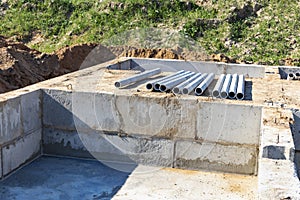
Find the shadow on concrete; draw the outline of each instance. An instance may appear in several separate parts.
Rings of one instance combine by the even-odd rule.
[[[291,129],[293,137],[295,147],[295,151],[294,160],[298,177],[300,180],[300,111],[298,110],[294,110],[293,112],[294,124],[290,124]]]
[[[81,116],[76,116],[74,109],[74,105],[72,105],[72,101],[78,101],[80,97],[74,97],[72,93],[57,91],[53,90],[51,95],[43,91],[43,153],[47,155],[64,156],[80,158],[96,159],[104,164],[123,171],[131,172],[136,168],[138,164],[116,146],[105,138],[106,131],[99,131],[82,121],[79,117],[89,117],[89,119],[97,122],[97,118],[96,113],[101,114],[103,111],[89,105],[88,101],[82,102],[82,104],[78,110],[82,110]],[[84,96],[84,93],[79,93],[81,99],[87,98],[93,98]],[[118,133],[109,132],[108,134],[118,137]],[[90,99],[91,104],[97,104]],[[122,140],[126,139],[123,136]]]
[[[251,81],[245,81],[245,96],[244,100],[249,100],[249,101],[253,100],[252,98],[252,94],[253,82]]]
[[[286,158],[284,154],[285,150],[285,147],[284,146],[280,146],[268,145],[270,146],[265,146],[263,149],[263,153],[262,157],[265,158],[273,159],[278,160],[282,159],[283,160],[287,159]]]
[[[51,193],[51,197],[42,199],[111,199],[124,184],[129,174],[134,171],[138,164],[119,149],[104,138],[103,132],[98,132],[73,114],[72,108],[72,94],[65,91],[54,91],[43,92],[43,139],[42,137],[43,154],[49,156],[72,157],[77,159],[53,158],[43,157],[29,166],[28,170],[24,169],[27,174],[33,173],[27,176],[29,183],[26,182],[24,175],[17,173],[14,177],[21,180],[17,182],[9,178],[7,183],[19,186],[21,191],[17,190],[13,190],[9,194],[10,189],[8,187],[2,195],[21,195],[23,188],[30,188],[29,184],[34,184],[36,182],[46,187],[41,189],[41,195]],[[83,112],[88,116],[96,112],[90,108],[89,105],[82,105]],[[82,132],[77,130],[78,125],[84,130],[85,140],[88,140],[89,144],[93,146],[94,150],[92,152],[87,144],[83,139],[81,135]],[[34,167],[38,165],[40,171],[46,171],[48,175],[37,174],[30,168]],[[28,191],[24,192],[25,197],[39,193],[39,189],[34,189],[32,192]],[[85,160],[76,160],[79,159],[90,159],[89,161]],[[47,188],[49,184],[51,188]]]
[[[0,183],[0,199],[30,200],[33,199],[77,199],[106,200],[111,199],[119,190],[125,182],[130,174],[131,173],[117,171],[106,166],[97,161],[91,160],[73,159],[67,158],[49,157],[43,156],[28,165],[24,167],[1,182]]]

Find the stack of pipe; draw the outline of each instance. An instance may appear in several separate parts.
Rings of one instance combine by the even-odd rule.
[[[300,70],[299,72],[295,72],[295,73],[292,72],[288,74],[287,79],[288,80],[300,80]]]
[[[166,92],[171,91],[175,94],[189,94],[193,92],[198,96],[203,94],[203,93],[208,87],[212,82],[214,79],[214,74],[212,73],[208,74],[204,73],[204,74],[187,71],[182,70],[175,73],[173,74],[168,76],[147,82],[146,87],[147,90]]]
[[[242,100],[244,99],[245,95],[244,90],[245,92],[245,79],[244,75],[232,74],[234,75],[229,74],[225,75],[226,74],[221,74],[212,92],[212,96],[218,98],[226,99],[226,98]]]
[[[209,74],[205,73],[204,74],[181,70],[177,72],[167,76],[149,81],[146,84],[146,89],[153,91],[167,92],[171,91],[175,94],[188,94],[193,93],[198,96],[202,95],[214,79],[215,75],[212,73]],[[240,100],[244,99],[245,81],[244,75],[232,74],[221,74],[212,92],[212,96],[214,97],[226,99],[227,98]],[[128,78],[115,82],[115,86],[119,88],[148,78],[155,75],[161,73],[161,70],[159,68],[144,72]]]

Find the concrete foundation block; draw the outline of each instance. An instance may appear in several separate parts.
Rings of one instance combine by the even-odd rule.
[[[43,131],[43,153],[45,154],[58,155],[75,157],[88,158],[92,158],[91,154],[88,153],[81,140],[77,131],[68,131],[52,128],[44,128]]]
[[[74,118],[72,112],[72,93],[66,91],[52,90],[44,90],[43,95],[43,125],[49,126],[66,128],[75,130]]]
[[[44,130],[43,141],[43,149],[45,154],[63,155],[79,157],[93,157],[105,163],[117,163],[118,166],[121,163],[125,163],[133,165],[140,164],[144,164],[158,166],[164,166],[171,167],[172,165],[174,143],[170,140],[160,139],[153,139],[138,137],[139,138],[131,137],[123,137],[116,135],[109,135],[94,131],[89,133],[83,132],[57,130],[47,128]]]
[[[261,66],[257,65],[241,64],[223,63],[209,62],[187,61],[170,60],[162,59],[149,59],[131,58],[133,68],[137,68],[140,67],[146,70],[153,69],[159,67],[164,71],[179,71],[180,69],[184,69],[190,71],[205,73],[215,73],[217,76],[224,73],[231,74],[237,73],[246,75],[247,77],[260,78],[264,78],[265,74],[265,68]]]
[[[115,95],[102,93],[101,94],[93,93],[82,93],[84,92],[78,93],[77,92],[72,94],[72,110],[74,115],[74,119],[76,130],[83,130],[88,129],[106,131],[119,131],[120,122],[116,111],[114,101],[115,103],[114,96]]]
[[[151,98],[135,96],[118,96],[116,100],[116,106],[120,123],[120,130],[130,135],[133,134],[141,134],[154,137],[172,138],[176,137],[183,138],[195,138],[195,123],[197,106],[196,104],[196,100],[179,100],[176,98],[172,98],[168,99],[164,98]]]
[[[245,144],[258,145],[259,143],[260,132],[261,122],[262,108],[260,107],[227,104],[206,102],[200,102],[199,107],[197,121],[197,137],[206,141],[215,142],[221,142],[241,144]]]
[[[257,157],[258,151],[255,147],[235,146],[224,145],[213,143],[205,143],[207,142],[200,143],[189,141],[177,141],[175,151],[175,167],[186,169],[193,169],[197,170],[200,169],[216,171],[236,173],[245,174],[255,174],[257,165]]]
[[[27,162],[40,154],[41,140],[41,130],[38,130],[18,140],[13,143],[6,146],[2,148],[3,160],[3,175],[7,175],[8,174],[12,171],[16,169],[23,164]]]
[[[160,166],[171,167],[173,163],[173,154],[174,142],[170,140],[162,139],[154,139],[138,137],[121,137],[117,135],[112,135],[100,134],[96,132],[90,134],[80,134],[80,137],[84,145],[93,156],[97,159],[103,162],[109,163],[116,163],[125,162],[129,163],[149,165],[154,166]]]
[[[0,107],[0,125],[0,145],[10,141],[18,137],[22,134],[21,111],[20,102],[20,98],[12,98],[14,99],[9,99],[1,104]]]
[[[25,134],[30,133],[36,130],[41,129],[42,125],[42,121],[41,119],[42,115],[41,108],[41,92],[42,91],[38,90],[30,93],[27,93],[21,96],[21,111],[22,115],[21,118],[23,127],[23,131]]]

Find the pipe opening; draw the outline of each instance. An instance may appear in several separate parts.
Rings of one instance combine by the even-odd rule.
[[[233,92],[229,92],[229,97],[233,99],[234,97],[235,99],[235,93]]]
[[[299,76],[300,76],[300,72],[298,72],[294,75]]]
[[[180,92],[179,89],[180,88],[175,88],[174,87],[173,92],[177,94]]]
[[[220,93],[219,95],[219,91],[215,90],[217,91],[213,91],[213,93],[212,93],[214,97],[219,97]]]
[[[155,90],[159,90],[160,88],[160,84],[156,83],[154,86],[154,88]]]
[[[292,77],[293,77],[295,76],[291,73],[287,76]]]
[[[164,92],[164,90],[165,92],[167,88],[165,87],[167,86],[161,85],[159,89]]]
[[[197,95],[201,95],[203,92],[201,88],[196,88],[195,92]]]
[[[221,98],[227,98],[228,94],[225,92],[221,92]]]
[[[244,98],[244,95],[242,93],[238,93],[237,95],[237,99],[241,99],[240,100]]]
[[[119,88],[121,86],[120,82],[115,82],[115,87]]]
[[[182,92],[184,93],[182,94],[188,94],[189,93],[188,89],[184,88]]]
[[[149,90],[153,89],[153,85],[149,83],[146,85],[147,90],[148,89]]]

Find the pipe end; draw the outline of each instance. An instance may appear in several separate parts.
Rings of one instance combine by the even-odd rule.
[[[201,88],[196,88],[195,90],[195,94],[198,96],[202,95],[203,92]]]
[[[115,87],[120,88],[118,87],[122,87],[121,86],[120,82],[115,82]]]
[[[236,98],[239,100],[243,100],[244,98],[244,94],[240,93],[237,93]]]
[[[184,88],[182,91],[183,94],[188,94],[189,93],[188,89]]]
[[[167,89],[165,85],[160,85],[159,90],[163,92],[165,92]]]
[[[159,89],[160,91],[160,84],[156,83],[154,86],[154,89],[158,91]]]
[[[236,96],[237,95],[233,92],[229,92],[229,96],[228,94],[229,98],[234,99]]]
[[[179,88],[175,87],[176,88],[173,88],[172,92],[173,90],[173,93],[177,94],[181,93],[180,92]]]
[[[149,84],[146,84],[146,89],[151,90],[153,89],[153,85],[151,83],[147,83]]]
[[[213,97],[219,97],[220,93],[219,95],[219,91],[215,90],[214,92],[213,90],[213,94],[212,92]]]
[[[228,96],[227,92],[221,92],[220,96],[222,97],[220,98],[226,99]]]

